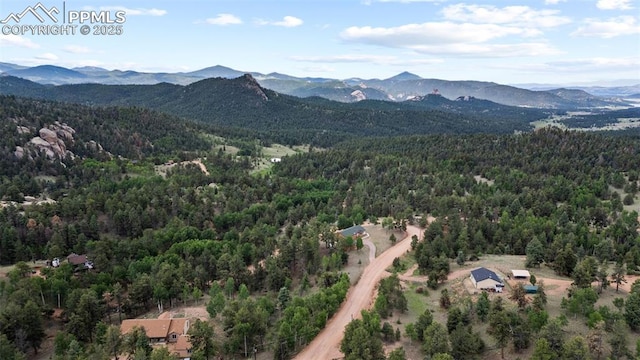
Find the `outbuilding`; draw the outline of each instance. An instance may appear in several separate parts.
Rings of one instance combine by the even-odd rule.
[[[512,270],[511,271],[514,279],[528,279],[530,276],[530,274],[528,270],[514,270],[516,269]]]
[[[538,291],[538,286],[530,285],[524,285],[524,288],[527,294],[536,294]]]

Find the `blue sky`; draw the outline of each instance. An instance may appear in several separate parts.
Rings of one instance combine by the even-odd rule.
[[[137,1],[111,0],[89,1],[67,0],[65,10],[126,11],[126,20],[122,25],[123,35],[0,35],[0,61],[28,65],[50,64],[68,67],[98,66],[110,69],[177,72],[194,70],[215,65],[224,65],[241,71],[278,72],[298,76],[345,78],[386,78],[403,71],[409,71],[426,78],[492,81],[507,84],[538,83],[575,84],[626,79],[640,83],[640,0],[529,0],[511,1],[403,0],[247,1]],[[0,20],[35,5],[38,1],[1,1]],[[62,0],[41,0],[43,6],[62,8]],[[39,24],[29,13],[20,23]]]

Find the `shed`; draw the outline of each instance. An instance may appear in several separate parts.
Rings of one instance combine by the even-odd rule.
[[[526,279],[530,277],[530,274],[528,270],[514,270],[516,269],[512,270],[511,271],[514,278],[515,279]]]
[[[472,282],[477,289],[483,289],[494,290],[498,287],[504,286],[502,279],[494,272],[488,269],[481,267],[471,271],[471,275],[470,277]]]

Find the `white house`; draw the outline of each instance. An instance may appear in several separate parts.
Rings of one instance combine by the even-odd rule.
[[[470,278],[472,282],[476,289],[485,290],[489,290],[499,292],[501,292],[504,284],[501,278],[494,272],[482,267],[472,270]]]

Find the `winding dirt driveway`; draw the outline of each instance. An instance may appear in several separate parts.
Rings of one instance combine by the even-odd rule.
[[[379,257],[375,258],[375,246],[369,241],[362,241],[370,248],[370,263],[364,270],[360,279],[356,285],[350,289],[345,300],[338,311],[329,321],[323,330],[315,337],[313,341],[294,358],[299,360],[310,359],[340,359],[344,357],[339,348],[346,325],[354,318],[360,318],[361,310],[371,308],[373,301],[374,291],[379,281],[390,274],[384,270],[392,265],[393,259],[404,255],[411,247],[411,236],[416,235],[422,239],[423,230],[415,226],[408,226],[406,237],[384,252]]]

